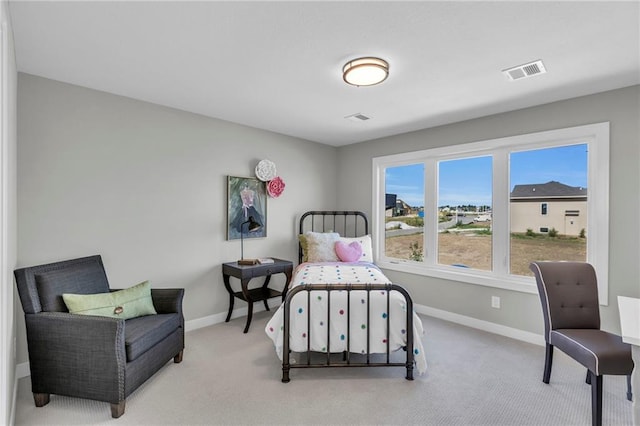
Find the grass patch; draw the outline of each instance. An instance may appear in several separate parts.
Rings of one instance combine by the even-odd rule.
[[[547,234],[541,233],[511,233],[511,240],[524,240],[547,241],[551,242],[556,241],[573,242],[581,244],[585,243],[584,242],[584,238],[556,234],[556,236],[552,236]]]
[[[586,261],[586,238],[561,236],[551,237],[545,234],[536,234],[530,237],[524,233],[512,233],[510,243],[510,270],[512,274],[530,276],[529,264],[534,261],[551,260]],[[492,267],[492,244],[491,231],[486,229],[468,233],[444,232],[438,234],[438,263],[444,265],[463,264],[476,269],[490,271]],[[416,259],[416,253],[423,243],[423,232],[414,234],[390,237],[386,238],[386,254],[391,257],[402,259]]]

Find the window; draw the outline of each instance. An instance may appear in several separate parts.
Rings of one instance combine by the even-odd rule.
[[[383,268],[477,284],[535,293],[537,288],[527,265],[533,260],[579,260],[591,262],[597,270],[601,303],[607,304],[608,244],[609,123],[589,125],[373,158],[374,172],[372,222],[377,263]]]
[[[424,164],[420,163],[385,168],[385,245],[385,257],[407,259],[415,261],[422,261],[423,257],[424,211],[422,207],[425,196],[424,187]]]
[[[587,143],[576,144],[523,150],[510,153],[510,170],[509,177],[511,190],[509,206],[510,214],[510,236],[509,269],[512,274],[521,275],[534,275],[529,269],[530,262],[538,260],[561,260],[586,261],[586,238],[583,229],[587,227],[586,214],[578,221],[566,218],[565,209],[586,210],[587,202],[587,180],[588,152]],[[540,215],[534,214],[540,205]],[[528,231],[539,228],[539,233]]]
[[[492,176],[492,156],[482,156],[441,161],[437,162],[438,172],[438,242],[437,246],[438,264],[491,271],[492,267],[491,232]]]

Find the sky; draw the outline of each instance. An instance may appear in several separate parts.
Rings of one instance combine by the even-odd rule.
[[[546,183],[553,180],[571,186],[587,188],[587,144],[575,145],[517,152],[510,154],[510,189],[519,184],[537,184]],[[492,205],[491,197],[492,175],[492,160],[490,156],[463,159],[439,162],[439,183],[438,206],[477,205]],[[422,164],[388,168],[386,172],[386,193],[396,194],[398,198],[415,207],[424,206],[424,168]]]

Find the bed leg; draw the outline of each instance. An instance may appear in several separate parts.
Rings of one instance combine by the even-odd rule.
[[[413,372],[412,369],[407,368],[407,374],[406,379],[409,380],[414,380],[413,376]]]
[[[414,361],[412,355],[411,357],[411,353],[407,352],[407,375],[406,379],[409,380],[413,380],[413,365]]]
[[[283,368],[282,379],[281,379],[283,383],[288,383],[290,382],[289,373],[290,368],[287,364],[286,367],[283,363]]]

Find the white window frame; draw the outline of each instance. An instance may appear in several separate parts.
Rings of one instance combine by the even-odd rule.
[[[510,202],[509,162],[510,154],[515,152],[587,143],[588,149],[587,248],[587,261],[596,269],[600,305],[608,305],[609,204],[609,122],[579,126],[468,143],[373,158],[372,230],[374,255],[379,267],[386,269],[480,285],[537,294],[534,277],[509,274],[510,224],[509,206]],[[438,176],[438,161],[480,156],[493,155],[493,187],[492,272],[437,264],[437,215],[425,214],[424,233],[424,261],[420,262],[387,257],[384,252],[385,234],[385,168],[421,163],[425,163],[425,212],[437,212]],[[507,226],[495,226],[502,222]]]

